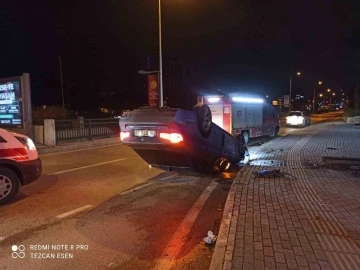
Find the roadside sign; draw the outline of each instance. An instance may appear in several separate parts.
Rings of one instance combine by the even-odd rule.
[[[289,95],[284,95],[284,107],[289,107]]]
[[[21,77],[13,77],[15,78],[1,79],[0,82],[0,127],[21,128],[23,127],[23,121],[22,98],[22,92]]]

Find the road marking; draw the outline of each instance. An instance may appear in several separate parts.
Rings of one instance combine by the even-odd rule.
[[[214,191],[218,184],[214,179],[201,194],[180,224],[180,225],[163,252],[161,257],[157,262],[154,268],[155,269],[163,270],[172,268],[176,258],[180,252],[195,221],[206,202],[210,195]]]
[[[153,184],[155,182],[152,182],[145,184],[129,190],[125,191],[119,194],[121,195],[125,195],[141,189],[145,187]]]
[[[158,181],[163,181],[173,178],[173,177],[178,175],[179,174],[175,173],[171,175],[157,180]]]
[[[83,151],[91,150],[95,149],[111,147],[121,145],[123,145],[123,143],[116,143],[118,144],[114,144],[105,146],[101,146],[89,148],[87,148],[75,150],[61,152],[61,151],[54,153],[45,154],[41,154],[40,157],[43,157],[57,155],[71,153]],[[38,151],[40,149],[39,147]]]
[[[58,172],[50,173],[47,175],[56,175],[61,174],[78,170],[89,168],[97,166],[103,165],[120,161],[126,160],[128,158],[121,158],[123,159],[118,159],[110,161],[98,163],[90,165],[79,167],[67,170],[60,171]]]
[[[1,237],[0,235],[0,242],[4,241],[6,238],[7,237]]]
[[[81,207],[70,211],[59,215],[57,216],[56,217],[60,219],[77,213],[88,209],[93,207],[90,205],[86,205]]]

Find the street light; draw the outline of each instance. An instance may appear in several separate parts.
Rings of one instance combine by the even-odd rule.
[[[316,92],[316,86],[314,86],[313,102],[313,115],[315,112],[315,106]],[[318,81],[318,85],[322,85],[322,81]]]
[[[290,91],[289,96],[289,113],[291,110],[291,105],[292,97],[291,99],[292,93],[292,76],[290,76],[290,87],[289,91],[290,89],[289,93]],[[298,72],[296,73],[298,77],[299,76],[301,75],[301,72]]]
[[[330,95],[330,104],[332,104],[332,99]],[[332,93],[332,96],[335,96],[335,93]]]

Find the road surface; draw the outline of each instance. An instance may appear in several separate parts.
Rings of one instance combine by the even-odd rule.
[[[15,201],[10,204],[0,207],[0,269],[209,269],[213,247],[204,244],[203,239],[209,230],[216,234],[219,228],[227,195],[239,167],[235,168],[230,172],[222,175],[202,175],[194,173],[184,173],[168,172],[150,167],[128,147],[119,145],[107,147],[40,156],[44,165],[44,174],[37,182],[22,188]],[[335,119],[340,114],[331,113],[323,115],[313,122]],[[280,135],[284,136],[291,132],[296,132],[297,128],[284,128]]]

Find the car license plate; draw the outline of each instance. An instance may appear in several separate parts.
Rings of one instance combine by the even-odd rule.
[[[140,137],[155,137],[156,135],[156,131],[154,130],[135,130],[134,133],[135,136]]]

